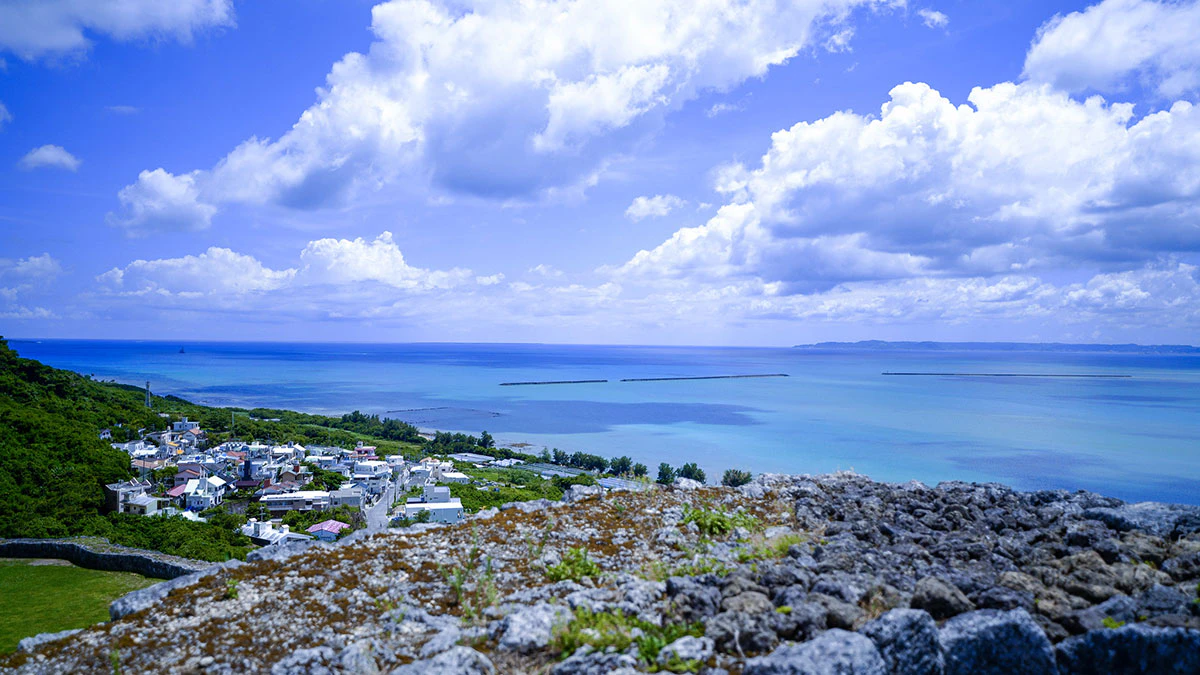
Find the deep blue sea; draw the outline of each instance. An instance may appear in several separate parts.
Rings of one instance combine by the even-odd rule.
[[[12,340],[9,344],[23,356],[97,377],[141,385],[148,379],[154,393],[178,395],[204,404],[273,407],[338,414],[356,409],[395,417],[428,429],[491,433],[501,442],[520,442],[611,456],[626,454],[650,466],[696,461],[714,481],[725,468],[801,473],[851,469],[886,481],[999,481],[1024,489],[1057,488],[1093,490],[1125,499],[1200,503],[1200,356],[1186,354],[977,351],[442,344],[302,344],[224,343],[180,343],[98,341]],[[885,377],[884,371],[1051,373],[1132,376],[1126,379],[943,377]],[[785,372],[789,377],[652,382],[616,382],[623,378],[720,375]],[[501,382],[606,379],[608,383],[509,387]]]

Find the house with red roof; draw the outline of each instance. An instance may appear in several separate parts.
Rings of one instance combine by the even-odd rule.
[[[342,531],[351,527],[349,524],[331,519],[312,525],[306,531],[321,541],[332,541],[338,538]]]

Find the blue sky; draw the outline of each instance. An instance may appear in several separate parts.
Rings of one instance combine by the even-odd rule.
[[[533,3],[322,0],[128,2],[120,13],[104,2],[0,0],[0,332],[9,336],[364,341],[493,341],[782,345],[825,340],[896,339],[1194,343],[1200,324],[1200,69],[1200,3],[1125,0],[1090,3],[855,0],[566,2]]]

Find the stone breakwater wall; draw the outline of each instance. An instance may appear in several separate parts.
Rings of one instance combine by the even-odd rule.
[[[101,550],[81,541],[66,539],[10,539],[0,541],[0,557],[17,558],[52,558],[66,560],[80,567],[104,571],[131,572],[154,578],[165,579],[174,579],[211,567],[212,563],[186,559],[155,552],[117,546],[104,542],[103,548],[112,550]]]

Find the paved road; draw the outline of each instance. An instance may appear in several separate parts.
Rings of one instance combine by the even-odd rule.
[[[393,480],[375,505],[368,508],[366,512],[367,526],[368,530],[381,530],[387,528],[389,520],[388,513],[391,504],[394,498],[397,483]]]

